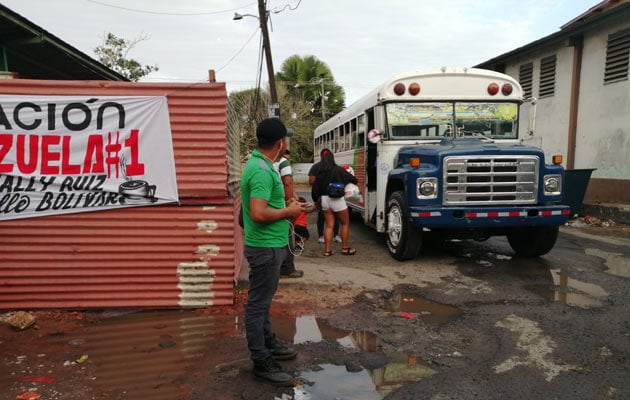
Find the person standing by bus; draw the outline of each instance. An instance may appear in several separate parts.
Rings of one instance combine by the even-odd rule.
[[[298,197],[295,192],[295,188],[290,160],[290,152],[287,148],[283,154],[274,165],[280,176],[283,184],[285,196],[285,201],[289,201]],[[293,251],[294,247],[294,240],[293,233],[290,228],[288,233],[289,241],[289,250],[287,253],[287,257],[283,262],[281,266],[281,278],[299,278],[304,275],[303,271],[295,269],[295,259]]]
[[[248,349],[254,365],[253,372],[256,377],[277,386],[290,386],[293,380],[292,376],[283,371],[281,366],[274,360],[293,359],[297,354],[294,349],[281,343],[272,331],[270,316],[270,310],[272,299],[278,287],[281,265],[286,258],[288,250],[288,241],[289,221],[297,217],[304,210],[305,204],[294,199],[285,203],[283,184],[273,165],[274,161],[286,150],[286,137],[292,135],[280,120],[275,118],[268,118],[259,123],[256,130],[258,143],[244,169],[241,181],[241,189],[245,238],[244,254],[249,264],[249,285],[245,318],[245,326]]]
[[[309,184],[312,186],[311,195],[312,198],[315,203],[319,203],[320,200],[318,195],[315,193],[313,185],[320,166],[321,161],[312,165],[308,173],[309,180]],[[324,233],[325,221],[323,213],[320,206],[318,208],[318,212],[316,225],[318,234],[318,243],[324,243]],[[339,235],[339,221],[335,219],[333,231],[334,235],[334,241],[340,243],[341,243],[341,238]],[[325,148],[320,152],[320,157],[324,155],[326,152],[330,152],[330,150]]]
[[[338,197],[329,196],[328,188],[331,183],[342,183],[344,186],[349,183],[357,184],[358,182],[355,176],[351,174],[343,168],[335,163],[334,156],[330,151],[322,151],[322,155],[319,167],[313,183],[313,189],[320,199],[321,207],[325,220],[325,228],[324,232],[325,248],[324,256],[329,256],[333,254],[331,246],[333,239],[333,227],[335,219],[338,219],[340,223],[340,232],[342,243],[341,255],[355,255],[356,249],[348,246],[349,232],[349,211],[343,193]]]

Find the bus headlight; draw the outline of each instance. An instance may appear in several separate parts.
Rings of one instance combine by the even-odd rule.
[[[417,197],[423,199],[432,199],[437,197],[437,178],[417,178]]]
[[[544,195],[549,196],[560,195],[562,187],[561,182],[561,175],[544,175],[544,191],[545,189]]]

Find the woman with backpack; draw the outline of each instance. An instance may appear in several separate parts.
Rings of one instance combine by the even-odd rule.
[[[345,185],[349,183],[357,184],[358,182],[355,177],[343,168],[335,163],[334,156],[331,151],[322,151],[321,158],[313,185],[313,190],[319,198],[320,204],[325,220],[324,238],[325,248],[324,256],[329,256],[333,254],[331,247],[333,236],[333,228],[336,218],[340,223],[340,234],[342,242],[341,255],[355,255],[356,249],[348,246],[349,232],[349,211],[344,197],[345,193]]]

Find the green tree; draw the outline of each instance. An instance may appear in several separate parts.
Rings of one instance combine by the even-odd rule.
[[[285,86],[279,86],[278,91],[283,122],[289,127],[293,129],[295,133],[289,144],[290,149],[292,156],[292,162],[313,162],[313,133],[316,127],[321,123],[321,119],[313,116],[312,111],[312,106],[302,98],[289,93]]]
[[[281,71],[276,74],[276,82],[282,120],[286,126],[293,129],[296,135],[290,139],[289,146],[292,156],[292,162],[313,162],[313,133],[316,127],[322,123],[322,93],[324,94],[323,113],[327,119],[344,109],[344,89],[335,84],[333,76],[327,65],[313,56],[300,57],[296,55],[290,57],[283,63]],[[240,153],[242,161],[246,160],[256,146],[255,128],[258,122],[267,117],[269,105],[271,101],[269,92],[260,88],[229,93],[228,102],[228,129],[233,130],[240,138]]]
[[[145,36],[140,36],[132,40],[127,40],[119,37],[109,32],[103,39],[103,44],[95,48],[94,51],[97,56],[99,61],[108,67],[134,82],[151,73],[159,70],[157,65],[142,65],[134,59],[127,58],[130,51],[140,42],[148,38]]]
[[[285,60],[282,65],[281,69],[276,75],[276,82],[279,87],[284,87],[289,95],[300,97],[311,106],[311,111],[312,115],[318,117],[320,121],[327,119],[341,111],[345,106],[345,94],[343,88],[335,83],[333,75],[327,64],[312,55],[303,56],[293,55]]]
[[[271,103],[270,96],[267,92],[262,92],[256,89],[249,89],[241,91],[231,92],[228,97],[228,130],[235,130],[240,138],[240,154],[241,162],[245,162],[251,153],[256,147],[256,138],[255,133],[256,125],[262,120],[267,117],[267,105]]]
[[[255,128],[258,123],[268,116],[268,106],[271,102],[270,93],[255,89],[249,89],[243,91],[231,92],[228,97],[228,130],[235,130],[240,139],[239,145],[241,161],[245,161],[256,146]],[[313,158],[313,132],[315,128],[321,121],[317,118],[313,118],[311,111],[311,106],[302,99],[293,95],[289,95],[284,87],[278,87],[278,94],[281,112],[281,118],[285,124],[295,132],[294,137],[290,139],[289,145],[293,162],[311,162]]]

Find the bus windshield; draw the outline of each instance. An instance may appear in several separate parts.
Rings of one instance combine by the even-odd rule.
[[[433,102],[415,103],[392,103],[386,104],[386,111],[388,127],[388,138],[393,139],[439,139],[445,137],[485,137],[491,139],[515,139],[518,135],[518,104],[509,102]]]

